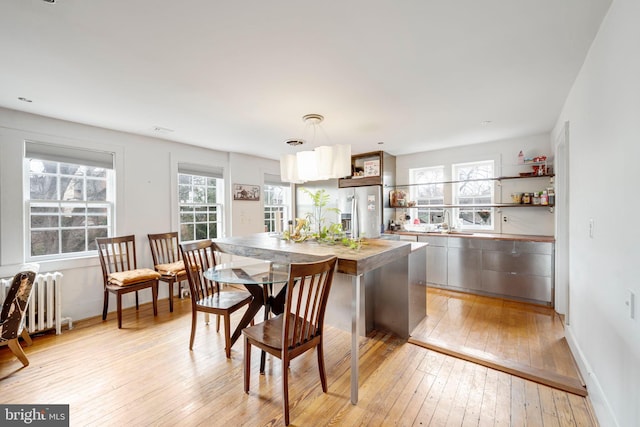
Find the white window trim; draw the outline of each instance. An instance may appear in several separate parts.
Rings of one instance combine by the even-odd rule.
[[[76,146],[70,143],[61,143],[52,137],[52,142],[41,142],[30,139],[24,139],[25,149],[22,156],[23,222],[22,232],[24,237],[23,256],[24,262],[38,262],[53,268],[63,269],[87,265],[85,259],[94,258],[88,264],[95,265],[98,258],[97,250],[78,252],[31,256],[31,204],[51,204],[68,203],[85,204],[89,206],[108,205],[108,222],[107,226],[109,235],[114,235],[116,231],[116,211],[119,204],[117,198],[122,193],[118,187],[116,158],[122,158],[123,151],[118,148],[112,149],[106,148],[102,145],[84,141],[77,143],[81,146]],[[30,157],[26,157],[29,147],[44,150],[45,154],[52,161],[56,161],[60,163],[71,163],[81,161],[84,157],[88,160],[86,166],[107,166],[96,162],[105,162],[110,158],[112,166],[107,179],[111,182],[107,187],[107,201],[84,201],[30,200]],[[52,158],[56,154],[56,150],[60,151],[62,157]],[[70,152],[79,154],[71,158],[67,157]]]

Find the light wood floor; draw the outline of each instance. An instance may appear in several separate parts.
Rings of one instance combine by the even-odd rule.
[[[6,347],[0,347],[0,403],[38,404],[55,403],[70,404],[71,426],[87,425],[236,426],[282,425],[280,364],[268,357],[266,375],[259,376],[257,350],[253,358],[251,392],[245,395],[242,383],[242,342],[235,343],[230,361],[224,357],[223,335],[216,333],[214,324],[200,323],[193,351],[189,351],[190,306],[187,300],[175,300],[175,313],[169,313],[167,299],[159,304],[160,315],[154,319],[150,305],[142,306],[138,314],[132,308],[125,311],[122,330],[117,329],[115,315],[111,313],[106,323],[97,318],[74,323],[74,329],[59,336],[48,334],[34,337],[34,345],[24,348],[31,364],[24,369]],[[291,425],[388,426],[595,426],[587,399],[407,343],[390,335],[377,333],[361,340],[360,380],[360,400],[356,406],[350,404],[350,333],[327,327],[325,358],[329,393],[323,394],[319,383],[315,354],[311,352],[294,360],[290,367]],[[510,345],[502,339],[492,347],[504,346],[504,351],[519,354],[525,338],[518,335]],[[525,340],[547,340],[545,325],[540,324],[535,334]],[[468,332],[465,343],[469,343],[477,328],[467,326],[460,329]],[[488,300],[484,309],[479,305],[472,310],[492,312],[494,302]],[[440,297],[430,293],[429,302],[435,311]],[[555,355],[540,357],[561,367]],[[494,332],[489,328],[483,334],[493,338]],[[435,325],[432,333],[446,334]],[[458,302],[448,301],[450,308]]]

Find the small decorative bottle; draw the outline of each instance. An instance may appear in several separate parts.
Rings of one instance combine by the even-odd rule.
[[[518,164],[524,164],[524,156],[522,151],[521,149],[518,155]]]

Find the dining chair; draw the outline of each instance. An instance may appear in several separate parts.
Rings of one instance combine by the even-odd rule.
[[[316,348],[319,373],[323,392],[327,393],[327,387],[323,353],[323,332],[324,316],[337,260],[335,256],[322,261],[306,263],[291,263],[284,312],[261,323],[245,328],[242,332],[245,338],[244,361],[244,392],[249,393],[250,384],[251,346],[255,346],[280,359],[281,363],[285,425],[289,425],[288,372],[290,361],[309,350]]]
[[[249,305],[253,297],[246,291],[225,290],[221,291],[219,283],[206,278],[204,274],[207,269],[216,267],[216,261],[214,243],[208,239],[194,242],[182,243],[180,246],[189,284],[192,309],[192,319],[189,349],[192,350],[194,342],[197,324],[197,312],[217,315],[217,322],[216,331],[219,332],[220,325],[219,320],[222,315],[224,322],[225,351],[227,359],[231,357],[231,333],[230,318],[231,314],[245,306]]]
[[[27,265],[18,272],[14,277],[3,304],[0,314],[0,342],[7,342],[8,347],[25,367],[29,365],[29,361],[19,342],[21,336],[29,346],[32,341],[25,327],[25,319],[27,311],[27,306],[31,297],[34,282],[38,269],[38,265]]]
[[[122,329],[122,295],[131,292],[135,292],[136,302],[136,310],[139,309],[138,291],[151,287],[154,316],[157,316],[157,306],[158,284],[161,274],[148,268],[137,268],[135,241],[135,235],[117,237],[96,238],[96,242],[103,274],[104,288],[104,302],[102,319],[106,320],[108,308],[109,293],[115,294],[117,301],[117,310],[118,328]]]
[[[161,274],[159,280],[168,283],[170,313],[173,311],[174,284],[178,284],[178,295],[181,296],[182,292],[182,282],[187,280],[187,276],[179,247],[178,232],[168,232],[170,233],[148,234],[148,238],[150,246],[155,270]]]

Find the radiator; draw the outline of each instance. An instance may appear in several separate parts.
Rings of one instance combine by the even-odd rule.
[[[42,273],[37,275],[32,290],[31,299],[27,308],[27,314],[25,322],[25,326],[29,334],[49,330],[55,328],[57,334],[61,334],[62,323],[67,321],[69,330],[73,327],[71,318],[62,316],[62,303],[61,295],[63,274],[59,272],[52,273]],[[0,303],[1,305],[4,301],[14,278],[7,278],[5,279],[0,279]]]

